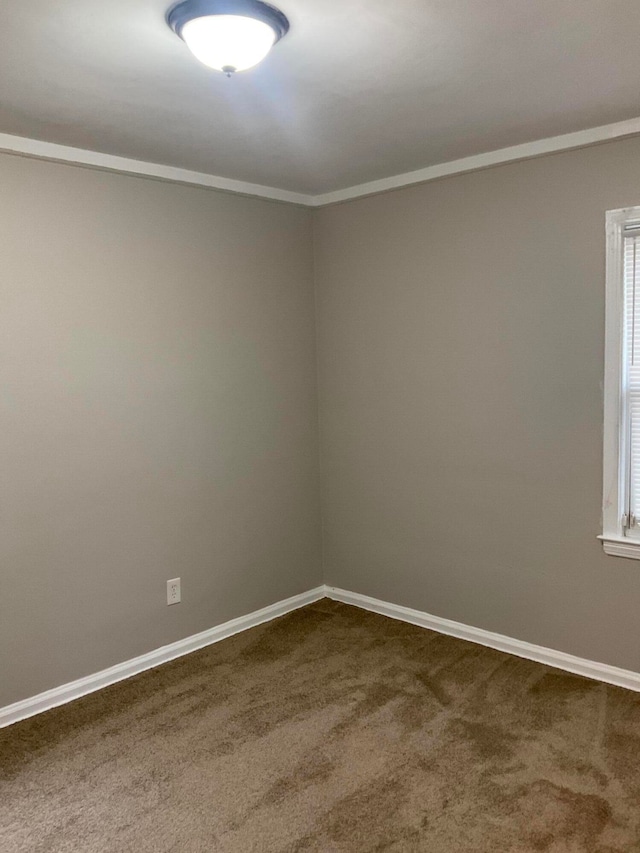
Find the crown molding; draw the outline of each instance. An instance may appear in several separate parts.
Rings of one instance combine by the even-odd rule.
[[[508,163],[590,146],[609,141],[640,135],[640,117],[558,136],[542,139],[438,164],[417,170],[317,195],[310,195],[179,168],[7,134],[0,133],[0,152],[64,163],[219,190],[227,192],[315,208],[327,206],[426,182],[453,175],[466,173]]]
[[[172,182],[220,190],[232,193],[306,206],[311,206],[313,197],[300,193],[188,170],[176,167],[142,161],[104,153],[67,146],[29,138],[0,133],[0,152],[15,154],[35,158],[151,178]]]
[[[580,131],[529,142],[431,166],[414,171],[315,196],[311,204],[318,207],[343,202],[457,174],[461,174],[515,161],[529,159],[545,155],[589,146],[604,142],[640,134],[640,117],[628,120]]]

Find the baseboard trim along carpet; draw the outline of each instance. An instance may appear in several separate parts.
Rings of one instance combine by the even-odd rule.
[[[328,598],[382,615],[524,658],[602,682],[640,692],[640,673],[581,658],[570,654],[540,646],[405,607],[326,585],[325,594]]]
[[[395,619],[465,640],[609,684],[640,692],[640,673],[589,660],[409,608],[330,586],[322,586],[284,600],[109,668],[0,709],[0,728],[38,714],[185,655],[317,601],[324,597]]]
[[[167,662],[195,651],[317,601],[325,597],[325,588],[321,586],[312,590],[275,603],[246,615],[231,620],[200,633],[188,637],[96,673],[52,689],[0,709],[0,728],[4,727],[64,704]]]

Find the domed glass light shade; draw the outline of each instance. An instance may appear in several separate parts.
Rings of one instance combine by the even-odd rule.
[[[265,57],[271,48],[289,29],[288,19],[278,10],[259,0],[185,0],[170,9],[167,15],[167,23],[185,42],[194,55],[204,64],[227,74],[252,68]]]

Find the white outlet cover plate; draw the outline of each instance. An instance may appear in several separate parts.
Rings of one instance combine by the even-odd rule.
[[[170,605],[180,603],[181,599],[181,578],[176,578],[167,581],[167,604]]]

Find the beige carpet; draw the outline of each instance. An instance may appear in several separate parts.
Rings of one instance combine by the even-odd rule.
[[[325,600],[175,662],[0,732],[0,850],[4,853],[99,853],[218,853],[321,851],[428,851],[432,853],[502,853],[528,851],[610,853],[640,850],[640,695],[575,677],[494,651]]]

